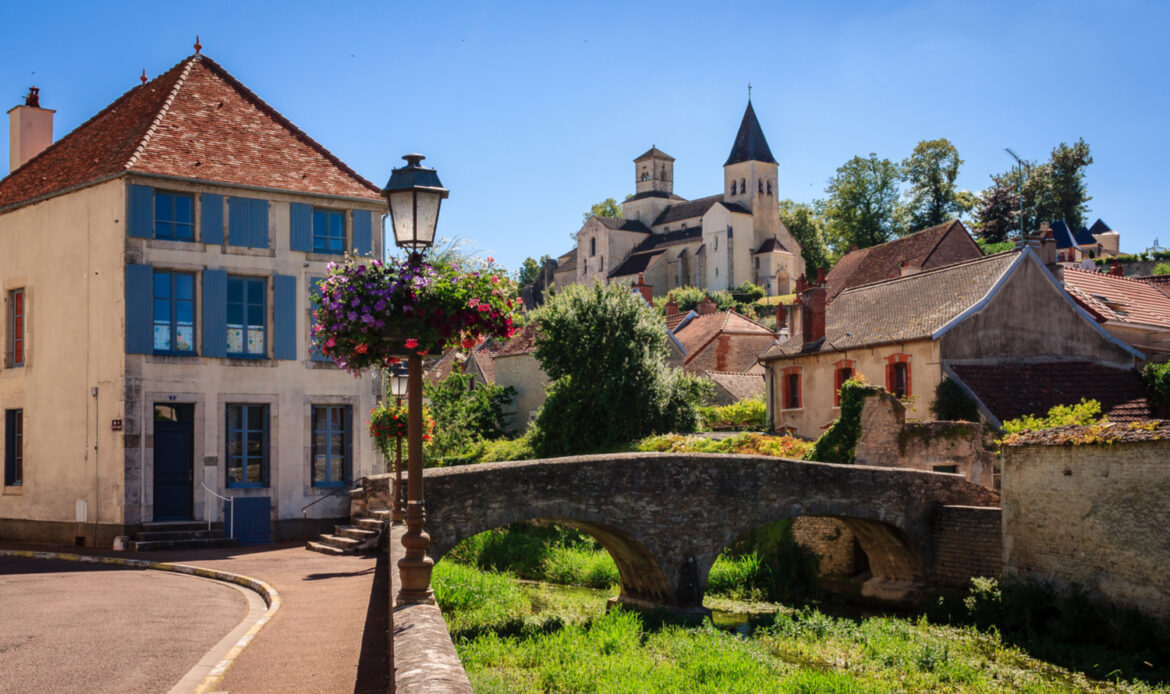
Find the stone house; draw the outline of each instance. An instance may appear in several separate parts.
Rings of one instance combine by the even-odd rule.
[[[978,374],[1019,372],[1019,379],[1047,370],[1090,373],[1106,384],[1131,376],[1141,353],[1110,335],[1070,298],[1030,247],[1017,250],[969,260],[922,272],[845,289],[826,307],[828,290],[821,285],[804,292],[788,321],[792,336],[763,352],[769,420],[774,428],[814,439],[839,416],[838,388],[846,379],[860,375],[905,400],[908,419],[929,419],[936,388],[944,377],[954,380],[975,398],[984,417],[995,425],[1008,415],[1002,404],[971,383]],[[1115,404],[1120,408],[1149,406],[1127,400]],[[1017,380],[1011,387],[1023,392],[1029,383]],[[1073,403],[1081,396],[1067,393]]]
[[[0,370],[0,434],[5,442],[4,480],[0,493],[0,539],[105,545],[151,521],[220,519],[221,505],[208,491],[233,498],[263,497],[269,499],[274,538],[301,534],[301,508],[361,476],[381,471],[381,464],[362,426],[381,388],[373,377],[352,378],[311,348],[311,293],[328,264],[348,252],[382,257],[381,215],[385,208],[378,187],[357,174],[206,56],[195,53],[155,79],[136,86],[61,140],[52,143],[52,110],[41,108],[36,94],[9,112],[13,143],[11,173],[0,182],[0,281],[6,319],[0,327],[5,362]],[[322,525],[349,513],[343,494],[311,509]]]
[[[635,193],[622,203],[622,219],[591,216],[578,231],[576,248],[557,259],[552,275],[556,285],[620,282],[631,283],[641,272],[649,283],[664,292],[679,286],[694,286],[712,291],[731,289],[747,281],[762,286],[769,295],[789,293],[796,278],[805,271],[798,242],[780,221],[778,201],[778,165],[769,148],[750,100],[724,168],[723,193],[689,201],[673,193],[674,158],[654,146],[635,159]]]

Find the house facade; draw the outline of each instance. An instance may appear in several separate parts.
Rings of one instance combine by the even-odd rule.
[[[347,252],[381,257],[383,201],[375,187],[290,123],[213,61],[197,53],[153,80],[137,86],[64,138],[24,162],[13,160],[11,174],[0,183],[0,273],[6,318],[0,332],[6,359],[0,373],[0,434],[5,442],[4,480],[0,493],[0,539],[107,545],[148,521],[221,520],[222,504],[216,496],[269,498],[274,538],[301,535],[301,507],[383,467],[363,425],[381,390],[375,377],[352,378],[311,348],[311,293],[331,262]],[[348,500],[341,494],[309,509],[320,522],[348,515]],[[22,119],[44,117],[37,104],[11,110],[11,127],[22,132]]]
[[[557,260],[552,276],[556,285],[622,282],[629,285],[640,273],[660,294],[681,286],[694,286],[714,291],[730,289],[747,282],[762,286],[769,295],[788,293],[805,268],[796,239],[780,221],[778,165],[769,148],[750,100],[724,168],[723,193],[689,201],[673,193],[675,159],[654,146],[635,160],[635,192],[622,203],[622,219],[592,216],[577,233],[577,247]]]
[[[826,301],[828,290],[822,286],[809,289],[794,306],[789,322],[791,338],[763,352],[769,420],[775,428],[812,439],[820,435],[840,415],[839,387],[845,380],[859,376],[869,383],[881,385],[905,402],[907,419],[930,419],[936,388],[944,377],[954,380],[974,398],[984,417],[995,425],[1009,416],[998,399],[993,406],[987,390],[964,383],[980,373],[1032,373],[1039,369],[1067,373],[1090,373],[1105,384],[1131,375],[1140,353],[1108,333],[1068,296],[1031,247],[970,260],[907,276],[844,289],[831,304]],[[1074,387],[1062,395],[1078,400]],[[1132,405],[1128,400],[1112,404],[1123,409]],[[1024,382],[1015,384],[1019,393],[1026,390]]]

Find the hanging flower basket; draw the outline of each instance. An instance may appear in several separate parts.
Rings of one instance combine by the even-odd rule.
[[[396,451],[396,444],[399,439],[406,440],[408,433],[408,408],[404,402],[400,407],[394,401],[372,408],[368,424],[369,432],[380,452],[388,459],[392,459]],[[424,446],[430,442],[435,425],[435,421],[429,409],[424,406],[422,422]]]
[[[344,263],[330,263],[328,274],[313,297],[314,305],[313,343],[340,367],[354,374],[368,368],[385,368],[410,354],[438,354],[452,346],[472,347],[480,337],[510,338],[514,332],[512,316],[516,304],[515,286],[504,270],[495,266],[491,257],[483,262],[473,260],[461,266],[453,263],[421,263],[413,266],[404,258],[384,262],[349,256]]]

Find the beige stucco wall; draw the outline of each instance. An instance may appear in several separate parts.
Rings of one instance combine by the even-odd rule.
[[[1004,448],[1002,486],[1004,575],[1039,578],[1065,585],[1076,583],[1119,604],[1135,607],[1165,619],[1170,619],[1170,535],[1166,532],[1170,502],[1170,477],[1166,474],[1170,453],[1170,440],[1070,446],[1010,446]]]
[[[906,405],[906,416],[910,419],[926,419],[930,417],[930,407],[933,402],[937,385],[942,377],[937,342],[927,339],[909,342],[834,352],[820,353],[803,357],[778,360],[768,363],[766,373],[766,390],[771,420],[777,430],[792,427],[798,436],[815,440],[840,415],[840,408],[834,405],[836,362],[845,359],[854,360],[854,373],[863,376],[866,382],[884,387],[886,383],[886,357],[899,353],[910,354],[910,397]],[[782,377],[784,369],[790,366],[799,366],[802,370],[802,408],[785,410],[782,405]]]
[[[545,391],[550,381],[533,354],[527,353],[514,355],[496,356],[495,363],[496,384],[505,387],[510,386],[516,389],[516,394],[511,404],[507,427],[512,433],[519,433],[524,431],[545,400]]]
[[[24,441],[23,484],[0,490],[0,529],[10,520],[69,523],[64,536],[93,538],[96,524],[120,524],[123,516],[122,434],[111,431],[111,420],[121,417],[123,346],[115,328],[123,322],[122,238],[125,209],[122,181],[112,181],[0,214],[0,282],[6,302],[9,290],[23,288],[26,293],[26,358],[24,367],[0,369],[0,409],[22,409],[24,414]],[[0,326],[0,344],[7,344],[7,319]],[[78,501],[82,502],[83,523],[72,526],[78,516]]]

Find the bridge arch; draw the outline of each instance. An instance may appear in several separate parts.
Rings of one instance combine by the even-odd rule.
[[[678,611],[701,610],[703,594],[711,566],[720,552],[743,533],[779,519],[822,515],[844,521],[854,533],[869,558],[876,585],[922,587],[931,581],[933,513],[941,505],[996,506],[998,495],[959,476],[905,469],[826,464],[759,456],[701,454],[629,453],[427,469],[426,473],[427,528],[432,537],[431,557],[440,557],[463,538],[518,521],[545,519],[580,529],[597,538],[617,562],[622,581],[620,601],[639,607],[655,606]]]

